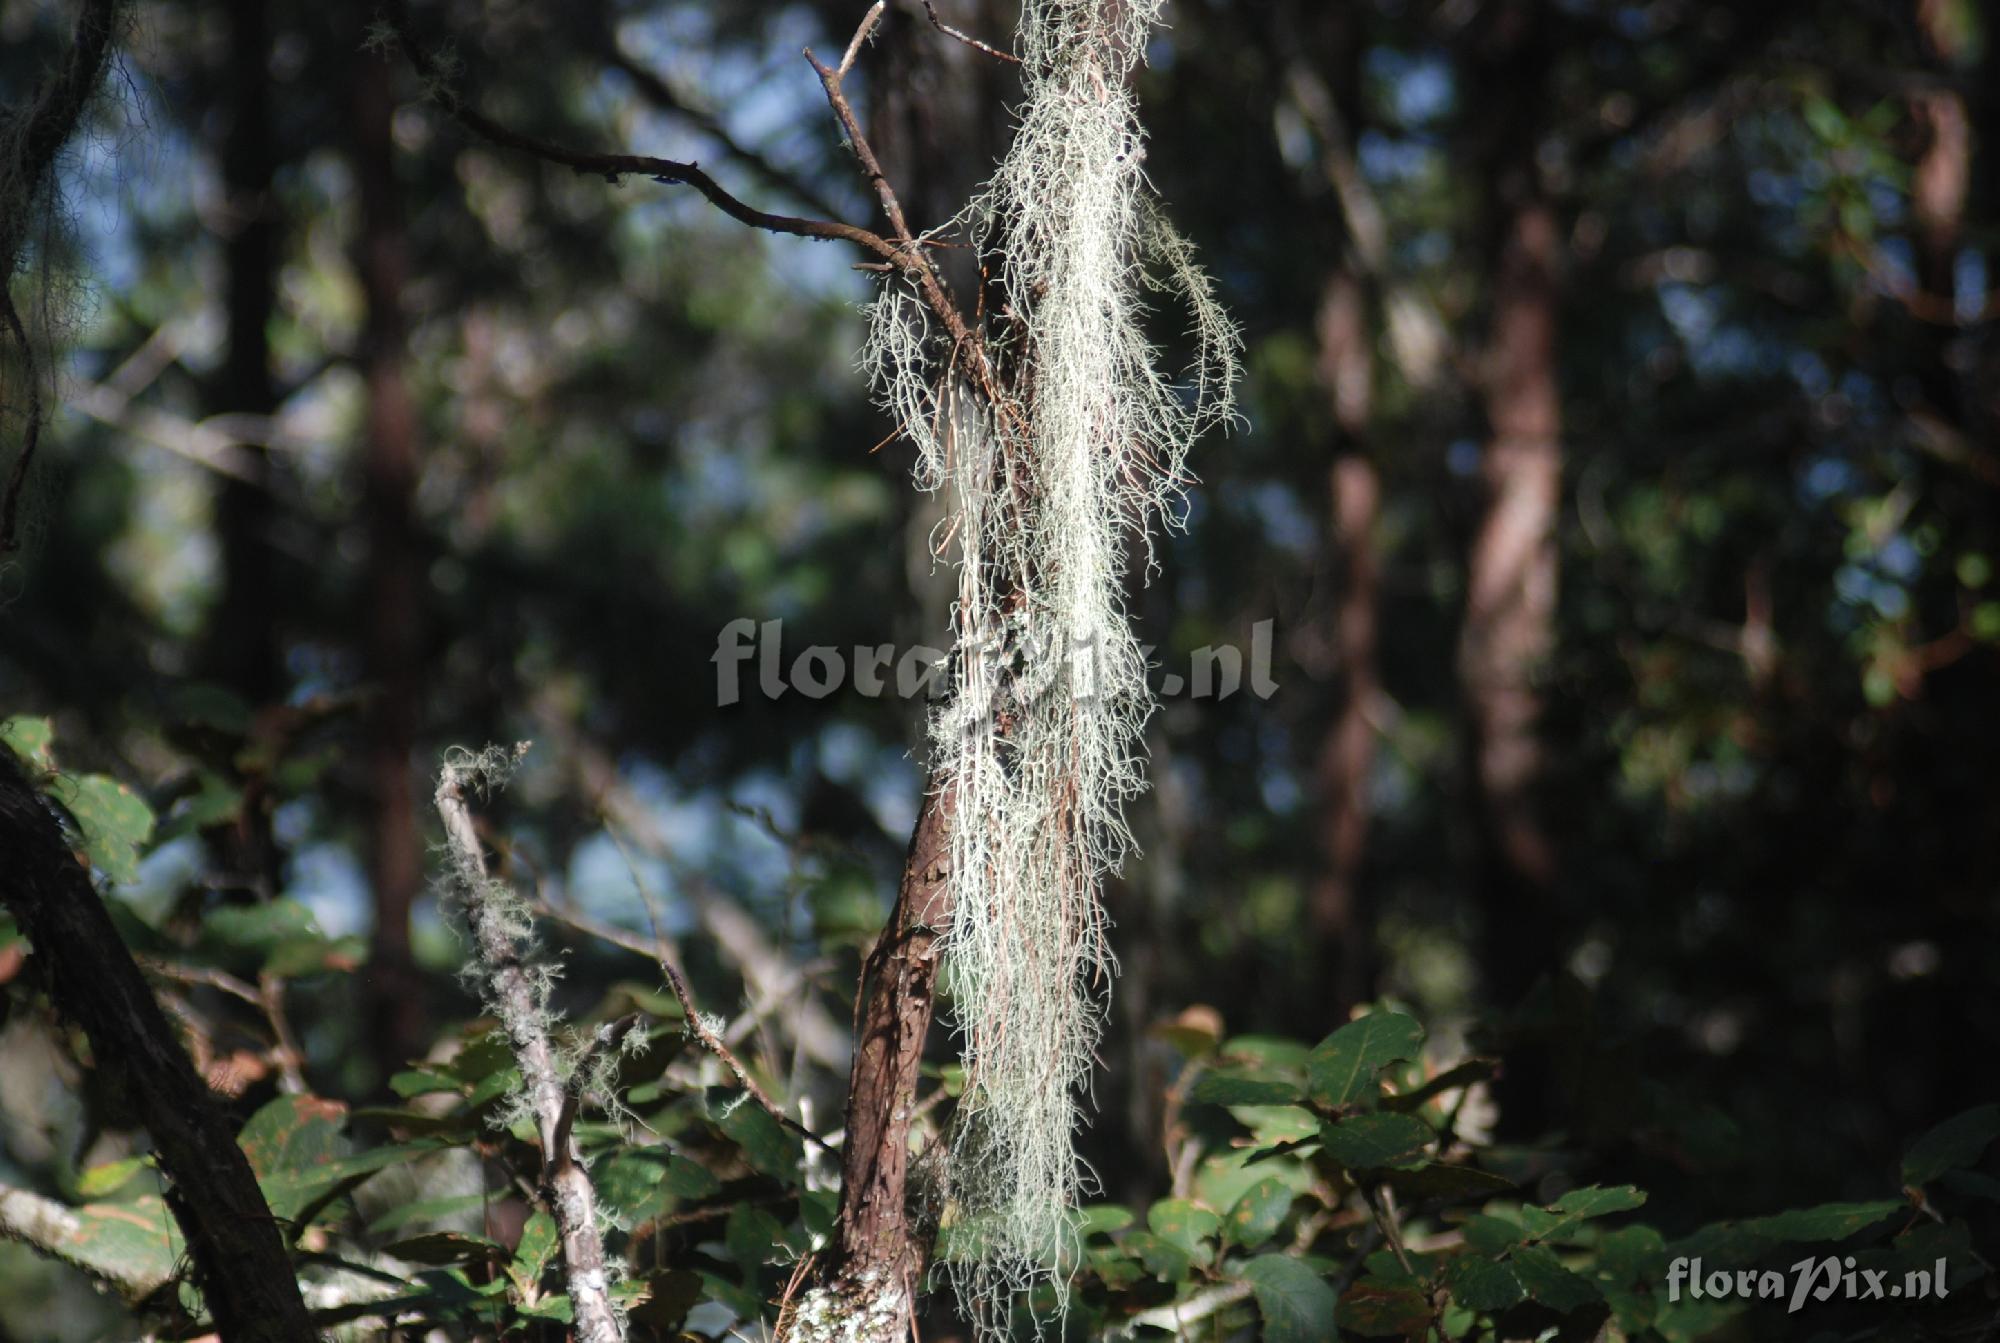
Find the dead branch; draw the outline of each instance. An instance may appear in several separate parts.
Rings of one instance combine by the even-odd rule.
[[[542,1188],[558,1230],[577,1337],[583,1343],[623,1343],[624,1331],[610,1298],[607,1262],[596,1215],[595,1194],[569,1133],[574,1114],[549,1036],[545,1010],[522,955],[521,941],[505,912],[496,907],[495,893],[466,792],[482,783],[478,762],[452,757],[442,769],[435,799],[474,944],[475,966],[509,1036],[542,1143]]]
[[[1018,56],[985,43],[956,28],[944,23],[937,11],[933,0],[922,0],[923,7],[932,25],[941,33],[958,41],[974,50],[998,60],[1018,66],[1021,62]]]

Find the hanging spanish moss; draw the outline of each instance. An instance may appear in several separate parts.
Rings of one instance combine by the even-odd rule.
[[[1143,138],[1128,85],[1161,0],[1026,0],[1018,37],[1026,95],[1013,148],[965,219],[991,278],[981,351],[953,350],[933,332],[917,295],[893,283],[873,307],[869,365],[881,398],[918,444],[920,486],[947,491],[949,508],[937,545],[956,564],[954,695],[931,719],[933,786],[957,790],[950,860],[954,915],[942,941],[967,1080],[951,1136],[941,1267],[983,1333],[1002,1331],[1015,1293],[1062,1272],[1084,1171],[1073,1148],[1113,967],[1099,891],[1132,846],[1123,805],[1144,786],[1142,730],[1154,706],[1123,594],[1136,539],[1151,566],[1151,524],[1178,522],[1186,452],[1196,436],[1231,417],[1237,336],[1181,240],[1159,214],[1143,172]],[[1184,379],[1162,372],[1144,328],[1149,294],[1170,294],[1192,314],[1196,364]]]

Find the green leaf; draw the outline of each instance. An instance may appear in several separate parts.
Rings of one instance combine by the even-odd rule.
[[[1188,1252],[1192,1258],[1203,1259],[1208,1256],[1203,1244],[1219,1229],[1222,1219],[1216,1212],[1189,1201],[1174,1199],[1156,1202],[1148,1212],[1148,1225],[1152,1233]]]
[[[1331,1109],[1373,1102],[1378,1095],[1380,1070],[1390,1063],[1415,1057],[1425,1036],[1424,1028],[1412,1017],[1398,1013],[1377,1013],[1351,1022],[1332,1033],[1313,1050],[1307,1065],[1308,1091],[1313,1103]]]
[[[568,1295],[564,1293],[546,1297],[532,1304],[518,1307],[518,1313],[525,1316],[565,1323],[573,1323],[573,1309]]]
[[[466,1104],[469,1109],[476,1110],[508,1094],[515,1092],[522,1085],[522,1076],[518,1067],[511,1065],[485,1076],[466,1097]]]
[[[1263,1068],[1302,1069],[1310,1056],[1310,1050],[1300,1041],[1285,1037],[1251,1035],[1235,1037],[1227,1041],[1220,1052],[1226,1059],[1248,1063]]]
[[[23,1238],[43,1252],[116,1284],[132,1300],[148,1295],[173,1279],[185,1251],[178,1227],[160,1196],[147,1195],[127,1202],[95,1202],[72,1208],[60,1208],[60,1216],[36,1219]]]
[[[699,1199],[716,1193],[720,1182],[705,1168],[660,1146],[624,1150],[592,1171],[594,1182],[607,1207],[615,1212],[623,1225],[633,1225],[662,1213],[674,1202]]]
[[[1317,1141],[1320,1118],[1302,1105],[1282,1105],[1247,1105],[1227,1107],[1232,1117],[1249,1130],[1260,1144],[1278,1144],[1308,1140]]]
[[[1899,1199],[1868,1202],[1826,1204],[1810,1209],[1793,1210],[1743,1223],[1744,1228],[1756,1234],[1787,1242],[1807,1242],[1841,1240],[1874,1223],[1907,1210],[1908,1205]]]
[[[527,1220],[516,1248],[513,1260],[507,1271],[518,1292],[527,1297],[537,1287],[558,1249],[558,1233],[553,1219],[546,1210],[538,1209]]]
[[[154,828],[153,810],[126,785],[104,775],[61,776],[50,786],[49,794],[67,810],[77,825],[91,866],[117,885],[136,880],[139,849],[150,839]]]
[[[1522,1210],[1521,1221],[1531,1239],[1546,1241],[1571,1236],[1589,1219],[1638,1208],[1646,1202],[1646,1195],[1632,1186],[1587,1186],[1568,1192],[1546,1208],[1527,1208]]]
[[[443,1067],[452,1075],[469,1084],[474,1084],[513,1064],[511,1045],[500,1030],[496,1029],[471,1038]]]
[[[1601,1294],[1591,1282],[1563,1266],[1554,1252],[1543,1246],[1523,1246],[1509,1258],[1514,1272],[1531,1297],[1559,1313],[1565,1314],[1602,1300]]]
[[[1527,1231],[1517,1223],[1490,1214],[1480,1213],[1467,1218],[1461,1227],[1461,1234],[1466,1244],[1476,1251],[1489,1255],[1499,1255],[1523,1243],[1527,1237]]]
[[[482,1208],[489,1200],[489,1196],[482,1192],[397,1204],[368,1223],[370,1233],[385,1234],[414,1222],[442,1220]]]
[[[422,1095],[444,1092],[458,1093],[463,1085],[451,1076],[429,1069],[417,1069],[395,1073],[389,1080],[390,1087],[398,1096],[407,1099]]]
[[[18,716],[0,720],[0,745],[11,750],[32,768],[43,772],[55,769],[52,750],[53,728],[51,720],[45,717]]]
[[[341,1103],[307,1095],[286,1095],[273,1100],[254,1113],[239,1134],[238,1140],[269,1200],[273,1181],[290,1180],[296,1185],[298,1176],[327,1167],[346,1154],[342,1126],[347,1110]],[[301,1204],[272,1202],[271,1211],[282,1219],[294,1215]]]
[[[368,947],[364,939],[354,935],[331,939],[315,934],[283,941],[266,956],[261,968],[262,972],[284,979],[292,979],[315,973],[349,973],[365,964]]]
[[[1661,1234],[1650,1226],[1636,1225],[1617,1229],[1604,1235],[1598,1243],[1596,1257],[1596,1272],[1601,1279],[1627,1286],[1658,1281],[1665,1270],[1666,1247]]]
[[[1086,1256],[1091,1274],[1106,1288],[1113,1291],[1122,1291],[1132,1286],[1146,1276],[1143,1266],[1129,1255],[1121,1246],[1093,1246],[1088,1249]]]
[[[1340,1165],[1350,1170],[1369,1170],[1387,1167],[1415,1167],[1426,1161],[1426,1149],[1435,1136],[1428,1125],[1413,1116],[1386,1112],[1375,1112],[1351,1117],[1322,1126],[1321,1141],[1324,1150]]]
[[[77,1181],[76,1193],[86,1199],[102,1199],[118,1191],[141,1172],[152,1165],[152,1157],[141,1155],[92,1167],[82,1172]]]
[[[212,952],[261,961],[289,942],[305,939],[324,940],[324,936],[309,909],[295,899],[287,897],[255,905],[228,905],[211,910],[203,919],[201,940]]]
[[[498,1263],[508,1258],[505,1249],[488,1237],[455,1232],[434,1232],[393,1243],[386,1247],[386,1254],[414,1263],[438,1266],[484,1262]]]
[[[1082,1208],[1078,1215],[1077,1227],[1079,1236],[1086,1238],[1092,1235],[1113,1233],[1131,1226],[1136,1220],[1131,1210],[1120,1205],[1108,1204],[1099,1204]]]
[[[1921,1186],[1935,1180],[1948,1171],[1974,1165],[1995,1137],[2000,1137],[2000,1104],[1988,1104],[1969,1110],[1943,1122],[1922,1135],[1910,1148],[1903,1161],[1902,1178],[1905,1185]]]
[[[689,1201],[710,1197],[720,1190],[720,1182],[709,1169],[679,1154],[673,1154],[668,1159],[665,1174],[661,1182],[661,1191],[676,1200]]]
[[[746,1158],[755,1169],[789,1184],[797,1183],[799,1166],[803,1158],[803,1141],[794,1132],[782,1126],[745,1094],[720,1119],[718,1127],[741,1148]]]
[[[1393,1171],[1386,1178],[1399,1195],[1414,1200],[1460,1200],[1489,1197],[1511,1191],[1515,1188],[1512,1182],[1499,1175],[1469,1166],[1432,1162],[1414,1169]]]
[[[783,1226],[773,1216],[759,1208],[740,1203],[731,1210],[726,1222],[724,1239],[730,1255],[740,1270],[745,1287],[755,1288],[764,1269],[783,1248]]]
[[[236,820],[242,812],[243,794],[220,776],[204,770],[200,776],[200,785],[195,793],[182,799],[173,807],[160,831],[159,838],[165,840]]]
[[[1276,1178],[1267,1178],[1252,1186],[1238,1201],[1229,1213],[1225,1223],[1228,1240],[1247,1249],[1254,1249],[1268,1241],[1276,1232],[1289,1212],[1295,1196],[1290,1188]]]
[[[1335,1327],[1336,1297],[1330,1286],[1310,1268],[1294,1258],[1274,1254],[1257,1257],[1244,1266],[1240,1275],[1251,1284],[1264,1325],[1263,1343],[1335,1343],[1337,1335]]]
[[[1137,1255],[1150,1274],[1164,1281],[1177,1282],[1187,1280],[1192,1270],[1193,1258],[1189,1251],[1177,1244],[1149,1232],[1133,1232],[1122,1238],[1121,1246],[1128,1253]]]
[[[2000,1180],[1977,1171],[1952,1170],[1937,1178],[1938,1183],[1951,1192],[2000,1204]]]
[[[1190,1094],[1190,1099],[1196,1102],[1226,1106],[1252,1106],[1283,1105],[1297,1102],[1302,1099],[1302,1091],[1295,1083],[1278,1078],[1262,1077],[1236,1072],[1209,1072],[1197,1081]]]
[[[801,1192],[799,1199],[800,1222],[807,1234],[812,1249],[825,1244],[834,1236],[838,1221],[838,1193],[830,1190],[807,1190]]]
[[[196,726],[210,727],[235,736],[247,736],[252,726],[253,712],[248,703],[228,688],[212,682],[190,682],[178,687],[168,697],[167,711],[177,721]]]
[[[1431,1306],[1422,1288],[1414,1279],[1367,1276],[1356,1282],[1340,1300],[1336,1313],[1336,1321],[1342,1330],[1367,1337],[1423,1338],[1433,1320]]]
[[[437,1140],[426,1140],[386,1145],[349,1156],[342,1128],[347,1109],[339,1103],[309,1096],[283,1096],[262,1107],[245,1126],[238,1137],[273,1214],[284,1221],[299,1218],[349,1186],[383,1168],[439,1149]]]
[[[1848,127],[1847,120],[1835,105],[1823,97],[1814,95],[1807,97],[1802,108],[1805,122],[1819,138],[1829,145],[1842,145],[1848,139]]]
[[[1446,1264],[1443,1277],[1453,1300],[1468,1310],[1479,1312],[1503,1310],[1525,1299],[1526,1291],[1512,1269],[1505,1264],[1473,1252],[1456,1256]]]

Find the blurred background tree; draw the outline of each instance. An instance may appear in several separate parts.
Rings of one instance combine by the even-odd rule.
[[[1247,432],[1205,447],[1189,518],[1136,603],[1164,676],[1272,621],[1274,696],[1169,697],[1150,734],[1152,792],[1134,812],[1145,855],[1108,894],[1122,967],[1087,1152],[1114,1198],[1159,1195],[1177,1056],[1161,1025],[1200,1005],[1235,1032],[1321,1036],[1371,998],[1412,1004],[1443,1038],[1506,1045],[1498,1132],[1588,1149],[1594,1176],[1643,1184],[1663,1226],[1864,1194],[1915,1131],[1993,1094],[1984,1061],[2000,1048],[2000,716],[1993,709],[2000,627],[2000,38],[1975,0],[1737,5],[1689,0],[1175,0],[1141,77],[1149,169],[1248,334]],[[315,1093],[364,1102],[479,1008],[453,976],[464,952],[427,890],[428,776],[448,743],[538,742],[495,826],[568,957],[562,993],[581,1006],[647,969],[650,917],[808,1124],[838,1124],[850,999],[919,804],[922,702],[792,693],[717,708],[712,651],[729,620],[783,621],[783,665],[809,645],[944,644],[949,582],[931,561],[937,515],[852,367],[869,280],[835,247],[747,231],[683,188],[586,178],[484,145],[461,131],[353,9],[259,0],[137,3],[109,90],[62,162],[60,228],[37,236],[33,274],[60,278],[61,395],[29,493],[30,547],[0,562],[0,711],[53,718],[65,761],[139,786],[161,826],[115,904],[150,955],[267,971],[268,929],[230,944],[247,911],[282,909],[330,950],[284,980],[299,1079]],[[458,1],[419,7],[491,114],[546,139],[695,160],[760,208],[865,221],[873,208],[797,51],[841,47],[860,5]],[[1004,146],[1011,77],[898,0],[854,77],[877,142],[919,225],[946,219]],[[0,1179],[56,1191],[133,1149],[129,1118],[100,1114],[15,950],[0,952]],[[30,1304],[79,1283],[0,1243],[6,1328],[22,1337],[92,1337],[94,1317]],[[65,5],[0,3],[0,92],[14,105],[68,38]],[[249,1104],[281,1085],[265,1017],[206,997]],[[1004,41],[1006,0],[939,4],[956,26]]]

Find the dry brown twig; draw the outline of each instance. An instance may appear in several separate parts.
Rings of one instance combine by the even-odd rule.
[[[932,25],[941,33],[985,55],[1004,62],[1017,65],[1021,63],[1020,58],[1014,54],[992,46],[942,21],[935,7],[934,0],[922,0],[923,7]]]

